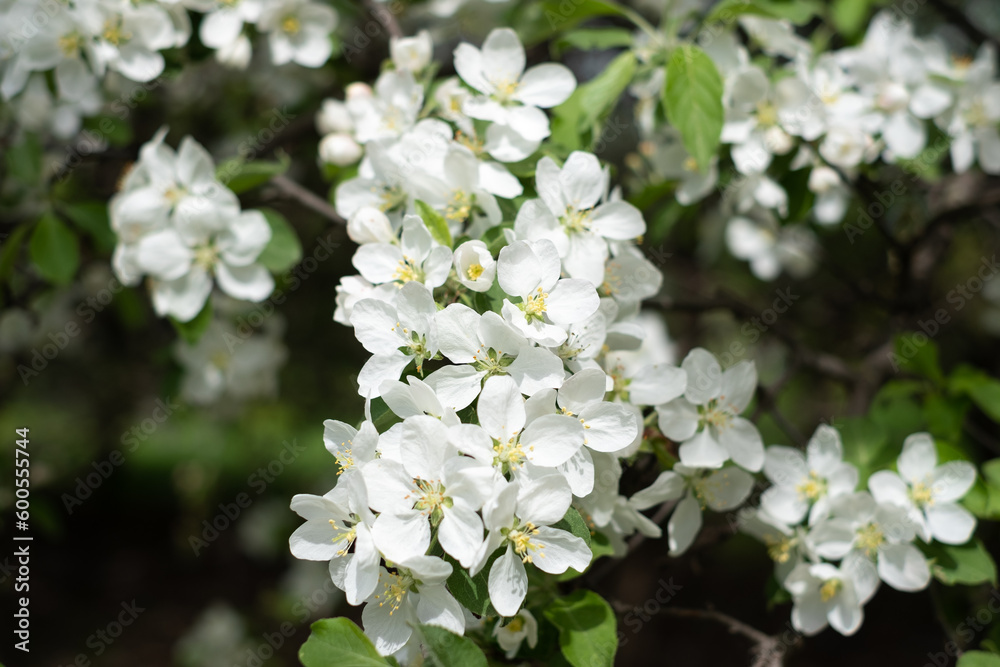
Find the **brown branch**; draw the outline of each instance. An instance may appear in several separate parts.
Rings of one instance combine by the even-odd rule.
[[[399,38],[404,36],[404,35],[396,16],[389,6],[383,6],[372,0],[365,0],[364,3],[370,14],[382,23],[392,38]]]
[[[725,626],[731,633],[740,635],[754,643],[753,652],[755,657],[751,667],[781,667],[784,662],[783,657],[791,647],[797,645],[802,637],[797,636],[795,641],[782,649],[784,642],[779,635],[771,636],[729,615],[713,610],[704,610],[669,607],[663,607],[659,612],[671,616],[713,621]]]
[[[347,223],[329,203],[304,187],[282,175],[276,175],[269,181],[286,197],[297,201],[307,208],[338,224],[346,225]]]

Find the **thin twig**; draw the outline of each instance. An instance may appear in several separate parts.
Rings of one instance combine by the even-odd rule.
[[[332,206],[323,199],[307,189],[282,175],[276,175],[271,180],[271,184],[277,187],[280,192],[287,197],[295,200],[304,206],[314,211],[336,223],[346,225],[346,220],[340,216]]]
[[[671,616],[709,620],[726,626],[731,633],[741,635],[754,643],[753,650],[755,657],[752,667],[781,667],[783,663],[783,657],[791,647],[798,643],[799,638],[784,650],[778,650],[782,647],[783,641],[778,635],[771,636],[729,615],[713,610],[703,610],[672,607],[663,607],[660,612]]]
[[[396,16],[392,11],[389,6],[383,6],[372,0],[365,0],[365,6],[372,15],[383,24],[391,37],[396,38],[404,37],[404,35]]]

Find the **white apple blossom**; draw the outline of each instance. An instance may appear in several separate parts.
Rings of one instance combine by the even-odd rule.
[[[763,472],[772,484],[761,497],[761,507],[768,513],[786,524],[792,525],[800,523],[807,515],[810,526],[829,516],[831,500],[854,492],[858,481],[858,470],[850,464],[843,462],[843,449],[839,433],[831,426],[821,425],[809,440],[806,457],[797,449],[781,446],[771,446],[766,451]]]
[[[879,578],[896,589],[909,592],[923,590],[929,583],[931,574],[926,558],[912,543],[916,535],[917,526],[909,516],[906,509],[895,504],[877,502],[869,493],[860,492],[840,497],[831,503],[831,517],[817,524],[811,534],[817,554],[827,559],[837,560],[857,551],[875,561]]]
[[[897,463],[898,474],[888,470],[877,471],[870,478],[868,483],[872,494],[878,503],[893,503],[908,510],[910,517],[919,528],[919,536],[927,543],[932,539],[948,544],[963,544],[969,540],[976,525],[976,518],[957,502],[969,491],[976,479],[976,468],[968,461],[951,461],[937,466],[937,454],[933,439],[928,433],[917,433],[907,437]]]
[[[290,550],[295,557],[307,560],[330,561],[331,577],[344,590],[350,603],[356,606],[372,594],[378,584],[380,555],[375,546],[370,529],[374,521],[374,516],[368,506],[368,493],[362,478],[356,475],[344,477],[342,482],[324,496],[300,494],[292,498],[291,508],[306,520],[290,537]]]
[[[481,315],[466,306],[456,303],[448,306],[435,316],[441,353],[454,364],[434,371],[427,378],[427,382],[448,406],[458,410],[467,407],[479,394],[483,381],[493,376],[508,376],[513,379],[521,393],[530,396],[543,389],[560,387],[564,374],[560,360],[551,352],[543,348],[533,346],[527,338],[492,310]]]
[[[332,52],[330,34],[338,23],[338,15],[332,7],[308,0],[274,0],[262,4],[262,10],[257,23],[258,29],[267,34],[273,64],[281,65],[293,62],[306,67],[316,68],[324,64]]]
[[[609,254],[607,240],[626,240],[635,238],[645,233],[646,227],[641,214],[633,205],[623,201],[599,201],[607,190],[609,176],[593,154],[576,151],[571,154],[560,169],[551,158],[545,157],[538,162],[535,179],[539,199],[529,200],[522,205],[517,216],[514,229],[518,237],[530,241],[549,240],[556,246],[566,272],[572,278],[585,279],[598,286],[604,281],[605,263]]]
[[[430,545],[432,526],[437,529],[436,535],[443,549],[466,567],[471,565],[483,540],[483,526],[477,512],[488,498],[495,472],[491,465],[469,457],[458,456],[458,450],[448,445],[448,427],[436,418],[425,415],[414,415],[403,421],[400,462],[384,456],[365,465],[362,471],[371,496],[371,506],[380,513],[372,528],[372,534],[381,553],[390,561],[403,561],[423,554]]]
[[[412,37],[393,37],[390,41],[390,55],[394,65],[397,69],[418,72],[427,67],[433,54],[433,44],[429,31],[422,30]]]
[[[461,635],[465,630],[465,619],[461,606],[444,585],[453,570],[452,566],[442,559],[432,556],[421,555],[397,564],[393,573],[380,566],[376,590],[366,601],[362,614],[364,629],[381,655],[390,655],[400,650],[409,640],[416,624],[427,624],[439,626]]]
[[[505,298],[502,310],[503,317],[525,336],[543,346],[558,346],[567,339],[566,327],[589,317],[599,308],[600,300],[593,284],[585,279],[560,279],[560,260],[555,245],[547,238],[535,242],[517,241],[503,248],[499,254],[497,270],[499,285],[507,295],[521,298],[516,304]]]
[[[456,278],[462,285],[475,292],[486,292],[493,286],[496,275],[496,263],[484,242],[477,240],[471,240],[462,244],[455,249],[453,259]]]
[[[263,266],[255,262],[271,238],[271,228],[260,211],[244,211],[231,220],[215,221],[216,227],[192,225],[182,230],[165,229],[143,236],[136,245],[135,263],[141,271],[153,277],[151,288],[155,308],[158,314],[172,316],[181,321],[190,321],[201,311],[211,292],[213,274],[221,290],[234,298],[257,302],[264,300],[274,290],[274,279]]]
[[[454,53],[455,67],[463,81],[482,94],[464,101],[463,112],[471,117],[492,122],[487,132],[487,150],[500,161],[515,161],[527,158],[550,133],[548,118],[541,109],[555,106],[566,100],[576,88],[576,80],[569,69],[560,64],[548,63],[525,70],[525,51],[515,32],[507,27],[490,31],[481,50],[467,43],[459,44]]]
[[[795,629],[807,635],[814,635],[829,625],[843,635],[852,635],[859,629],[863,620],[863,607],[875,593],[879,585],[879,580],[870,561],[861,554],[855,552],[847,556],[839,567],[826,563],[801,563],[785,578],[784,585],[793,597],[792,623]]]
[[[668,437],[680,443],[679,454],[682,464],[694,468],[719,468],[729,459],[751,472],[760,471],[764,463],[764,449],[760,434],[751,422],[739,416],[745,410],[756,390],[757,372],[753,362],[742,361],[723,372],[714,356],[702,348],[695,348],[686,356],[681,365],[686,374],[687,383],[684,395],[657,407],[660,431]]]
[[[452,253],[450,249],[435,242],[422,219],[415,215],[407,215],[403,220],[400,238],[397,243],[394,235],[387,241],[365,243],[356,252],[352,262],[364,278],[375,284],[395,282],[403,284],[414,282],[423,284],[432,289],[445,283],[452,265]],[[365,227],[372,240],[384,238],[391,228],[379,223],[380,219],[373,214],[369,217],[353,216],[352,231],[361,237],[360,228]]]
[[[433,297],[427,287],[417,281],[409,281],[400,288],[394,305],[374,298],[363,299],[354,305],[350,319],[358,339],[373,356],[364,365],[359,376],[359,395],[376,398],[383,380],[398,380],[404,368],[412,362],[420,372],[425,360],[433,358],[437,351],[437,339],[433,316],[438,311]]]
[[[493,635],[509,661],[514,658],[525,640],[530,648],[534,648],[538,640],[538,624],[532,613],[526,609],[521,609],[505,626],[501,620],[494,626]]]
[[[735,509],[747,499],[753,487],[753,477],[738,467],[730,466],[717,470],[696,469],[677,463],[672,470],[662,472],[651,486],[636,493],[628,501],[637,510],[646,509],[667,501],[679,500],[668,523],[668,542],[671,555],[678,555],[685,552],[693,542],[702,525],[702,507],[707,507],[718,512]]]
[[[532,564],[539,569],[550,574],[561,574],[570,568],[582,573],[590,563],[593,554],[581,538],[550,526],[563,518],[570,505],[572,497],[569,487],[560,475],[549,474],[538,477],[524,484],[507,484],[484,505],[483,518],[489,534],[480,552],[479,563],[469,571],[474,574],[484,567],[489,556],[499,549],[503,552],[491,566],[488,581],[490,600],[500,616],[513,616],[517,614],[525,598],[528,583],[525,564]]]

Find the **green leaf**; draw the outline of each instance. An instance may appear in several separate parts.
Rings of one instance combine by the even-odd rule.
[[[29,252],[31,259],[41,275],[52,283],[61,284],[68,284],[76,273],[80,262],[78,240],[75,234],[61,221],[51,213],[45,213],[36,226],[29,243]]]
[[[747,0],[724,0],[714,6],[704,21],[705,25],[710,25],[716,23],[722,23],[727,25],[742,15],[752,15],[767,18],[777,18],[777,16],[766,9],[754,3]]]
[[[183,340],[190,345],[195,345],[206,331],[213,318],[213,313],[211,300],[207,300],[202,310],[192,319],[186,322],[182,322],[173,317],[169,318],[171,322]]]
[[[513,226],[506,222],[505,224],[497,225],[486,230],[480,238],[486,245],[491,254],[495,259],[498,255],[500,250],[507,245],[507,241],[504,230]]]
[[[562,654],[573,667],[612,667],[617,649],[617,623],[615,615],[609,604],[600,596],[592,591],[580,589],[569,595],[555,600],[544,609],[544,615],[559,631],[559,643]]]
[[[75,224],[90,235],[94,240],[97,246],[101,251],[110,253],[114,248],[117,242],[117,238],[110,226],[107,202],[99,201],[89,201],[62,205],[61,211]]]
[[[487,667],[487,660],[481,649],[470,639],[440,627],[431,625],[418,625],[417,629],[424,641],[424,647],[427,652],[428,662],[435,667]]]
[[[588,548],[592,548],[592,536],[589,528],[585,520],[576,508],[570,507],[562,519],[551,527],[566,531],[581,539],[586,543]],[[583,574],[572,568],[568,568],[563,574],[557,576],[557,580],[562,581],[567,581],[575,578]],[[592,549],[592,553],[591,564],[594,558]]]
[[[923,332],[911,332],[898,335],[895,340],[895,350],[894,364],[898,364],[899,369],[913,373],[930,379],[937,384],[942,384],[944,380],[939,361],[939,351],[936,343],[928,339]],[[923,343],[918,342],[918,337],[924,339]]]
[[[955,667],[1000,667],[1000,656],[995,654],[983,651],[967,651],[960,656]]]
[[[597,28],[595,29],[581,29],[566,33],[554,41],[553,49],[557,57],[570,48],[582,50],[607,49],[631,46],[634,38],[631,31],[621,28]]]
[[[449,592],[464,606],[478,616],[498,616],[490,601],[488,587],[488,576],[494,562],[504,553],[504,549],[497,549],[490,557],[485,565],[476,576],[470,576],[468,571],[447,555],[444,559],[453,565],[453,572],[447,581]]]
[[[613,3],[600,0],[544,0],[543,2],[527,3],[515,16],[519,21],[517,28],[524,44],[530,46],[544,41],[555,34],[569,30],[585,20],[596,16],[623,15],[624,11]]]
[[[960,500],[963,505],[979,518],[993,520],[1000,519],[1000,458],[996,458],[981,465],[981,478],[977,478],[976,482],[967,494]]]
[[[449,248],[453,246],[453,240],[447,222],[443,216],[424,202],[420,200],[416,200],[416,206],[418,213],[424,222],[430,232],[431,236],[439,243]]]
[[[268,244],[258,258],[258,262],[273,273],[281,273],[295,266],[302,257],[302,248],[300,240],[294,230],[283,215],[272,209],[261,209],[261,211],[271,228],[272,235]]]
[[[5,282],[11,274],[18,258],[24,239],[31,228],[31,224],[22,224],[16,228],[6,239],[0,240],[0,283]]]
[[[948,585],[961,584],[972,585],[989,582],[995,586],[997,582],[997,571],[995,562],[979,539],[975,539],[967,544],[958,546],[935,543],[923,547],[925,553],[934,560],[931,570],[937,579]]]
[[[751,0],[754,6],[776,18],[784,18],[797,25],[801,25],[810,21],[812,17],[821,12],[823,4],[817,0]]]
[[[859,484],[863,486],[871,474],[877,470],[890,466],[899,454],[898,444],[894,447],[890,445],[887,435],[882,428],[867,418],[852,418],[836,425],[841,434],[844,447],[844,459],[859,468]]]
[[[574,535],[584,540],[589,548],[591,544],[591,534],[586,522],[578,511],[571,506],[560,521],[552,525],[551,527],[569,532]]]
[[[348,618],[322,619],[312,624],[310,636],[299,650],[299,659],[305,667],[382,667],[391,664],[381,656],[359,627]]]
[[[723,83],[714,63],[699,47],[686,45],[674,50],[667,65],[667,77],[664,92],[664,101],[670,122],[679,130],[685,147],[697,163],[699,169],[705,171],[718,147],[723,123],[723,107],[722,103]]]
[[[835,0],[831,7],[831,17],[837,30],[846,37],[853,38],[859,35],[866,25],[871,6],[871,0]]]
[[[33,133],[25,133],[21,141],[9,147],[6,152],[5,159],[8,173],[17,180],[27,185],[35,185],[41,180],[42,172],[42,148],[38,136]]]
[[[995,422],[1000,423],[1000,381],[991,379],[971,389],[969,395],[980,410]]]
[[[216,170],[216,177],[233,192],[238,194],[259,186],[267,182],[275,176],[285,173],[290,163],[288,156],[283,155],[281,161],[270,161],[258,160],[246,162],[241,156],[230,159],[220,164]]]
[[[378,432],[382,433],[387,430],[393,425],[402,421],[389,407],[381,397],[377,397],[371,400],[370,406],[372,422]]]
[[[958,441],[961,436],[962,427],[969,408],[969,401],[963,398],[959,399],[942,396],[938,394],[932,394],[927,396],[924,402],[923,415],[929,430],[934,436],[948,441]]]
[[[590,130],[597,121],[610,112],[632,80],[637,67],[637,58],[630,50],[619,55],[599,74],[589,81],[579,86],[565,102],[554,109],[555,115],[563,117],[578,133]]]

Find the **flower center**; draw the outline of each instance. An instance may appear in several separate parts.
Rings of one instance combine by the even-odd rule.
[[[444,217],[449,220],[458,221],[462,221],[467,220],[472,211],[474,200],[472,195],[460,190],[454,190],[448,203],[445,207]]]
[[[765,127],[769,127],[775,125],[778,120],[778,115],[777,108],[771,103],[765,100],[757,104],[757,118],[758,124]]]
[[[506,441],[494,440],[493,447],[495,454],[493,465],[501,465],[504,473],[521,467],[526,459],[524,450],[517,433]]]
[[[808,477],[796,486],[796,490],[801,497],[810,501],[814,501],[825,495],[827,488],[827,482],[814,471],[810,471]]]
[[[423,271],[415,261],[409,257],[405,257],[398,262],[398,267],[394,273],[394,279],[404,283],[411,281],[421,281],[424,276]]]
[[[682,168],[687,172],[694,173],[698,171],[699,169],[697,160],[692,156],[688,156],[682,164]]]
[[[210,243],[194,248],[194,263],[206,269],[211,269],[217,263],[219,256],[219,250],[213,245]]]
[[[335,532],[332,541],[334,544],[343,543],[342,548],[337,552],[338,556],[345,556],[356,538],[356,525],[339,527],[334,519],[330,519],[329,523]]]
[[[383,591],[375,595],[375,599],[379,601],[380,608],[385,604],[389,604],[391,608],[389,613],[390,617],[400,606],[405,598],[411,587],[415,582],[411,575],[405,574],[393,573],[388,575],[388,580],[385,582]]]
[[[386,186],[381,193],[381,203],[378,208],[383,212],[389,211],[405,203],[407,198],[406,194],[399,186]],[[371,191],[376,192],[376,188],[373,187]]]
[[[512,81],[505,79],[495,84],[496,89],[495,97],[500,101],[503,102],[509,101],[520,85],[520,81]]]
[[[344,471],[354,467],[353,454],[351,448],[344,447],[345,443],[341,443],[341,447],[335,455],[338,466],[337,475],[341,475]]]
[[[296,16],[286,16],[281,23],[281,30],[289,35],[294,35],[301,31],[301,22]]]
[[[590,210],[580,211],[571,206],[567,206],[566,212],[562,217],[560,221],[567,233],[577,233],[589,231],[590,227]]]
[[[871,523],[857,531],[856,546],[862,550],[870,557],[874,555],[878,548],[884,541],[884,533],[876,524]]]
[[[923,482],[916,482],[912,487],[910,491],[910,496],[914,503],[920,505],[929,505],[933,503],[933,491],[930,486]]]
[[[513,545],[515,551],[522,559],[522,563],[531,563],[534,555],[537,554],[541,558],[546,557],[543,552],[544,546],[536,541],[532,541],[533,536],[538,534],[538,529],[534,524],[529,522],[523,526],[512,529],[507,533],[507,537]]]
[[[58,39],[58,45],[63,54],[67,57],[75,57],[79,52],[83,45],[84,41],[80,34],[75,31],[66,35],[62,36]]]
[[[842,581],[838,579],[829,579],[820,587],[820,596],[823,602],[828,602],[842,589]]]
[[[474,263],[469,266],[466,270],[466,275],[469,280],[478,280],[483,273],[484,269],[482,265],[478,263]]]
[[[516,616],[506,627],[506,629],[513,633],[521,631],[524,625],[524,619],[520,616]]]
[[[773,561],[779,563],[787,563],[791,557],[791,553],[794,546],[794,541],[788,537],[780,539],[770,538],[766,541],[768,554]]]
[[[535,294],[528,295],[523,302],[519,304],[527,319],[530,322],[534,320],[543,320],[546,309],[546,305],[545,300],[549,295],[543,291],[541,287],[538,287]]]
[[[425,515],[429,516],[433,525],[437,525],[443,517],[443,509],[453,507],[453,500],[447,496],[444,485],[439,481],[428,481],[420,479],[414,479],[417,487],[415,492],[417,499],[412,508],[420,511]]]
[[[718,431],[722,431],[728,428],[731,424],[734,416],[729,410],[722,406],[721,401],[725,398],[721,395],[718,399],[712,399],[706,406],[699,406],[700,420],[700,426],[710,426],[715,427]]]
[[[120,21],[107,20],[105,23],[102,35],[103,39],[115,46],[119,46],[121,43],[126,42],[131,38],[131,34],[123,32]]]

